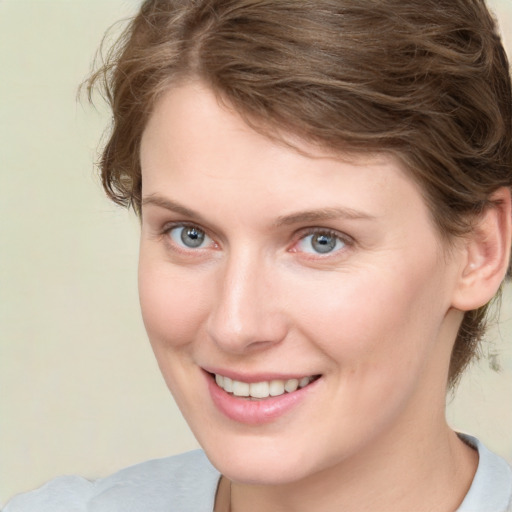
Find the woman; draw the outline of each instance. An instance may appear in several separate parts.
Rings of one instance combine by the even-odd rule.
[[[141,218],[139,289],[145,325],[164,378],[204,451],[138,465],[93,483],[68,476],[12,501],[5,510],[37,510],[316,511],[503,511],[511,509],[512,470],[474,438],[454,434],[444,418],[445,396],[474,356],[485,325],[486,306],[499,290],[509,267],[512,236],[511,90],[507,59],[483,0],[318,0],[314,2],[237,0],[147,1],[90,86],[102,83],[113,108],[114,124],[101,164],[104,187],[114,201],[133,206]]]

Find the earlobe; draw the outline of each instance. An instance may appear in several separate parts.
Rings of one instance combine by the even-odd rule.
[[[468,235],[463,249],[465,258],[461,270],[452,306],[462,311],[467,311],[479,308],[489,302],[496,293],[506,274],[509,262],[512,239],[512,217],[511,192],[508,188],[504,187],[497,190],[490,198],[491,203],[476,221],[473,229]]]

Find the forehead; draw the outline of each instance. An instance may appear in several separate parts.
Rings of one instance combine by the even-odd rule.
[[[246,149],[247,144],[254,150],[267,152],[272,147],[277,157],[279,152],[314,161],[330,160],[341,161],[353,166],[392,165],[405,175],[409,174],[405,167],[397,158],[386,152],[354,151],[340,151],[313,143],[291,132],[269,124],[268,129],[256,130],[247,124],[243,118],[226,101],[221,103],[213,91],[199,81],[183,82],[178,86],[168,90],[158,99],[143,133],[141,144],[141,159],[146,169],[154,164],[154,153],[156,148],[165,156],[172,158],[172,152],[187,153],[191,157],[199,157],[203,154],[207,154],[209,158],[216,153],[236,153]],[[218,147],[221,134],[228,144]],[[151,151],[144,151],[150,143]],[[201,151],[196,145],[201,142]]]
[[[426,209],[419,189],[399,160],[388,154],[362,153],[342,154],[326,150],[290,134],[286,135],[284,143],[268,137],[254,130],[234,111],[227,106],[219,103],[214,93],[200,83],[189,83],[168,91],[158,101],[142,137],[141,158],[143,195],[158,194],[181,195],[190,200],[201,198],[202,203],[213,205],[216,198],[233,202],[236,197],[243,208],[260,206],[262,210],[270,212],[270,204],[277,199],[281,200],[279,216],[300,209],[339,206],[359,210],[363,209],[370,215],[378,217],[393,210],[405,210],[415,203]]]

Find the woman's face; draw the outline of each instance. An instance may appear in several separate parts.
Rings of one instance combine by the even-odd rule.
[[[450,307],[461,265],[458,251],[444,251],[420,192],[395,159],[387,155],[332,156],[295,139],[301,152],[257,134],[235,113],[219,105],[211,92],[199,84],[189,84],[168,92],[158,102],[143,137],[141,152],[143,184],[143,210],[139,281],[143,318],[155,353],[165,379],[189,425],[214,464],[229,477],[239,481],[262,483],[289,482],[425,435],[443,421],[444,393],[450,351],[461,316]]]

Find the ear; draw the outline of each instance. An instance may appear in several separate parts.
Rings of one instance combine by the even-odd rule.
[[[462,311],[467,311],[479,308],[489,302],[496,293],[505,277],[509,263],[512,240],[512,217],[511,192],[508,188],[504,187],[497,190],[490,198],[491,203],[477,219],[472,231],[468,234],[463,247],[463,263],[461,267],[458,283],[453,299],[452,306]]]

